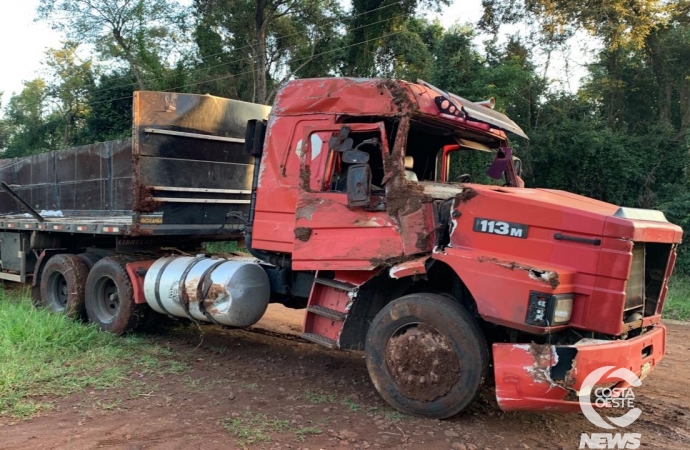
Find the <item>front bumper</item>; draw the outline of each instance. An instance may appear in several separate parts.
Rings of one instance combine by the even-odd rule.
[[[661,361],[665,352],[666,336],[666,329],[662,324],[640,336],[626,340],[609,341],[589,339],[584,339],[573,345],[562,346],[554,345],[522,344],[493,344],[494,367],[497,402],[503,411],[529,410],[546,410],[564,412],[579,412],[580,407],[575,394],[580,389],[585,378],[596,369],[606,366],[629,369],[642,379]],[[612,377],[609,381],[624,381]]]

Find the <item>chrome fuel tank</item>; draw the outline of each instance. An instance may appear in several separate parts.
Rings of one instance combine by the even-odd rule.
[[[247,327],[257,322],[265,312],[270,298],[270,290],[269,279],[262,267],[252,262],[200,257],[172,256],[159,259],[148,269],[144,282],[144,292],[147,303],[157,312],[174,316],[183,317],[237,327]]]

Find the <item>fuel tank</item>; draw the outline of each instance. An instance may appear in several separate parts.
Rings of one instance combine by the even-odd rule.
[[[262,267],[252,262],[202,257],[172,256],[159,259],[149,268],[144,281],[144,292],[147,303],[157,312],[165,314],[237,327],[248,327],[257,322],[265,312],[270,298],[270,286],[268,277]]]

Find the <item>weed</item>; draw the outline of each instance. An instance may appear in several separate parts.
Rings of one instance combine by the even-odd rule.
[[[320,428],[314,427],[303,427],[295,431],[295,439],[299,442],[303,442],[306,436],[311,435],[319,435],[323,432]]]
[[[289,420],[269,419],[265,414],[253,413],[247,413],[242,417],[240,417],[220,420],[220,424],[231,434],[237,438],[237,443],[242,446],[246,446],[269,441],[272,433],[283,434],[291,430],[291,424]]]
[[[674,275],[669,282],[669,288],[663,312],[664,318],[687,321],[690,320],[690,278]]]
[[[320,392],[314,391],[308,391],[306,394],[306,398],[309,402],[314,404],[329,403],[333,403],[337,400],[333,394],[328,394]]]
[[[362,407],[353,400],[349,398],[345,398],[344,400],[343,398],[342,404],[347,407],[350,411],[355,412],[360,410],[361,408]]]
[[[129,376],[132,370],[154,370],[162,353],[161,349],[142,338],[130,336],[120,337],[99,331],[95,325],[85,325],[72,320],[65,316],[34,308],[26,293],[6,292],[0,288],[0,374],[0,416],[22,419],[31,417],[52,406],[43,398],[62,396],[82,391],[87,388],[99,390],[130,383]]]

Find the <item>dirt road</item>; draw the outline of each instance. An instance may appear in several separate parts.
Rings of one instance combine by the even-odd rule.
[[[573,449],[579,446],[581,432],[598,432],[582,415],[503,413],[497,408],[491,388],[486,388],[481,397],[468,411],[450,420],[440,421],[411,418],[397,413],[380,400],[369,381],[362,354],[327,350],[293,337],[300,329],[301,313],[273,305],[270,312],[253,331],[224,330],[213,326],[203,327],[204,335],[201,344],[199,330],[193,327],[163,333],[152,338],[164,345],[169,345],[186,365],[173,372],[135,374],[127,389],[96,390],[59,400],[54,410],[41,417],[11,425],[0,423],[0,449],[211,449],[255,448],[278,449],[386,448],[435,449]],[[690,325],[669,325],[668,356],[636,392],[636,405],[644,410],[640,418],[625,431],[642,434],[642,448],[688,449],[690,443]]]

